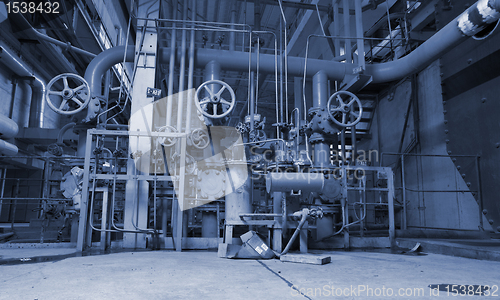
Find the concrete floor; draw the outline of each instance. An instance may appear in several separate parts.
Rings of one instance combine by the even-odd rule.
[[[395,298],[406,299],[418,299],[437,298],[430,296],[429,284],[455,284],[500,285],[500,262],[470,259],[433,254],[418,256],[369,252],[320,252],[332,256],[332,262],[324,266],[282,262],[278,260],[257,261],[253,260],[234,260],[218,258],[215,252],[142,251],[67,258],[56,261],[0,265],[0,299],[182,299],[309,299],[332,298],[331,291],[340,292],[337,288],[343,288],[344,299],[387,299],[387,296],[367,296],[367,292],[360,292],[359,287],[373,290],[373,295],[382,292],[389,293],[391,288]],[[29,257],[31,249],[19,249],[14,253],[9,249],[0,249],[0,257]],[[43,255],[56,254],[67,254],[67,249],[43,249]],[[414,288],[423,288],[425,295],[416,296]],[[447,297],[447,292],[440,291],[438,296]],[[402,287],[403,297],[396,297]],[[356,288],[354,295],[350,287]]]

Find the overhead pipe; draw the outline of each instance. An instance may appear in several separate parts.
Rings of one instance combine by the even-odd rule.
[[[462,42],[469,37],[476,34],[499,18],[500,0],[481,0],[474,5],[435,34],[424,43],[406,56],[395,61],[378,64],[367,65],[364,74],[373,76],[373,83],[379,83],[397,80],[420,70],[439,57],[451,48]],[[218,61],[225,70],[243,71],[248,69],[249,58],[247,53],[231,51],[208,49],[197,49],[196,58],[197,65],[202,66],[212,60]],[[306,75],[311,77],[319,71],[324,70],[330,80],[343,80],[346,74],[352,74],[356,65],[349,63],[344,63],[314,59],[308,59]],[[304,69],[304,58],[296,57],[288,57],[289,61],[288,68],[288,74],[292,76],[302,76]],[[267,54],[260,54],[260,71],[269,73],[273,71],[274,65],[274,56]],[[164,62],[169,60],[166,54],[170,49],[160,49],[160,59]],[[256,71],[256,63],[255,54],[253,54],[251,68]],[[479,13],[479,8],[484,7],[486,2],[489,10],[483,8],[483,14]],[[483,16],[480,21],[477,15]]]
[[[91,95],[101,95],[101,86],[102,76],[112,67],[116,64],[123,62],[124,54],[126,48],[125,61],[128,62],[133,62],[134,60],[135,49],[132,47],[121,46],[117,46],[102,52],[93,59],[88,66],[85,73],[84,78],[88,83],[90,89]]]
[[[191,122],[190,118],[192,111],[192,102],[194,98],[193,92],[194,78],[194,65],[195,43],[195,36],[194,23],[192,26],[193,30],[190,31],[190,37],[189,54],[188,77],[188,81],[187,85],[188,93],[186,111],[187,120],[186,121],[186,132],[190,132],[191,128]],[[194,21],[196,20],[196,0],[192,0],[192,11],[191,20]]]
[[[37,127],[42,128],[43,126],[44,101],[45,85],[41,79],[35,76],[23,62],[13,54],[9,52],[6,47],[0,45],[0,61],[14,73],[23,79],[29,79],[29,84],[31,87],[32,92],[30,110],[29,127]]]
[[[173,28],[171,32],[171,38],[169,64],[169,71],[168,80],[167,93],[168,97],[167,97],[166,120],[166,125],[170,127],[172,120],[172,108],[173,102],[172,95],[174,94],[173,90],[174,82],[175,62],[176,46],[176,25],[175,21],[172,25]],[[178,0],[174,0],[173,3],[172,19],[176,19],[177,15],[178,7]]]
[[[17,146],[6,141],[0,139],[0,153],[9,156],[13,156],[17,154],[18,152],[18,148]]]
[[[350,37],[351,35],[350,23],[349,4],[349,0],[343,0],[343,12],[344,30],[344,34],[346,37]],[[344,50],[344,51],[346,58],[346,62],[352,62],[351,41],[350,39],[345,39]]]
[[[492,23],[498,20],[500,16],[500,0],[480,0],[444,27],[416,49],[404,57],[391,62],[367,65],[364,74],[372,76],[374,84],[397,80],[420,70],[439,57],[451,48],[464,41],[469,37],[476,35]],[[230,71],[248,71],[250,55],[244,52],[209,49],[196,49],[195,54],[195,64],[200,67],[205,65],[211,61],[215,61],[219,63],[222,69]],[[119,46],[104,51],[91,61],[87,69],[85,77],[93,89],[100,89],[100,79],[106,70],[123,59],[124,47]],[[322,69],[330,80],[342,80],[348,74],[354,74],[355,64],[321,60],[308,58],[306,75],[311,77]],[[298,57],[288,57],[288,76],[303,76],[304,70],[304,58]],[[269,54],[260,54],[259,63],[259,72],[274,73],[274,56]],[[171,58],[171,48],[159,48],[159,58],[161,63],[169,62]],[[252,54],[251,63],[251,70],[257,70],[256,54]],[[127,61],[133,61],[134,50],[129,49],[126,56]],[[108,59],[113,57],[111,53],[120,51],[119,59],[112,62]],[[106,65],[107,69],[103,70]]]
[[[318,109],[326,109],[329,96],[328,93],[328,79],[323,71],[320,71],[313,76],[313,108]],[[314,142],[314,166],[324,168],[330,165],[330,145],[325,140],[323,135],[323,141],[318,141]]]
[[[6,116],[2,115],[0,115],[0,138],[5,139],[7,139],[12,138],[16,136],[19,130],[17,123],[11,119]]]

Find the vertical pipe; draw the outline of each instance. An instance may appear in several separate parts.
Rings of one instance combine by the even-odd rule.
[[[362,13],[362,0],[355,0],[355,12],[356,26],[357,44],[358,60],[360,68],[365,69],[365,57],[364,40]]]
[[[219,80],[220,78],[220,70],[221,72],[220,64],[214,60],[211,60],[205,67],[205,81],[214,80]],[[214,89],[216,89],[215,84],[211,84],[207,86],[214,92],[218,92]]]
[[[254,0],[254,31],[260,31],[261,29],[261,11],[260,13],[261,8],[260,4],[260,0]]]
[[[350,37],[351,32],[350,27],[349,0],[343,0],[343,11],[344,29],[344,33],[345,37]],[[351,63],[352,59],[351,46],[351,41],[350,39],[346,39],[344,49],[347,63]]]
[[[190,121],[192,111],[193,99],[194,95],[193,94],[194,68],[195,40],[195,34],[194,25],[192,25],[192,30],[190,32],[189,61],[188,78],[188,93],[187,102],[188,100],[186,111],[186,132],[190,133],[191,125],[191,119]],[[196,20],[196,0],[192,0],[192,13],[191,20],[194,21]]]
[[[231,13],[230,21],[231,25],[230,28],[233,30],[235,29],[234,23],[235,25],[236,21],[236,17],[237,7],[238,1],[234,1],[232,2]],[[236,36],[236,32],[235,31],[230,31],[229,36],[229,50],[231,51],[235,51]],[[193,1],[193,5],[195,5],[195,1]]]
[[[175,21],[172,25],[173,28],[171,33],[170,54],[169,65],[168,86],[167,97],[166,120],[166,125],[171,125],[172,120],[172,107],[173,101],[172,97],[173,93],[174,77],[175,63],[176,41],[176,25]],[[173,0],[173,6],[172,19],[176,19],[177,15],[178,7],[178,0]]]
[[[332,0],[333,4],[333,21],[334,25],[333,34],[336,37],[340,36],[340,29],[339,8],[339,0]],[[339,37],[334,39],[335,57],[339,57],[340,55],[340,41]]]
[[[319,70],[313,77],[313,108],[326,108],[327,103],[328,99],[328,79],[325,72]],[[314,162],[315,166],[322,167],[328,166],[330,163],[330,148],[328,143],[324,142],[317,142],[314,146]]]
[[[352,126],[351,127],[351,150],[351,165],[355,166],[357,162],[356,160],[357,154],[357,150],[356,131],[356,125]],[[350,117],[351,121],[354,121],[356,119],[352,116]]]
[[[280,76],[279,82],[280,80],[280,119],[281,120],[277,121],[278,125],[277,128],[281,127],[280,126],[279,124],[283,122],[284,118],[283,117],[284,110],[283,103],[283,31],[282,26],[283,21],[284,20],[280,19],[280,54],[279,58],[280,62],[280,66],[279,70]]]
[[[185,95],[184,91],[185,87],[185,76],[186,54],[186,30],[183,30],[181,37],[181,53],[180,64],[179,87],[179,92],[177,100],[178,104],[177,105],[177,124],[176,129],[177,127],[178,132],[182,132],[183,111],[184,105],[184,99]],[[183,5],[183,11],[182,18],[184,22],[187,18],[188,5],[186,0]],[[185,27],[187,23],[183,23],[183,27]]]
[[[402,154],[401,157],[401,170],[402,190],[403,196],[402,194],[403,206],[403,230],[406,230],[407,228],[407,216],[406,197],[406,188],[405,181],[404,158],[404,154]]]
[[[250,76],[250,100],[249,104],[250,108],[250,133],[253,133],[254,129],[254,121],[253,123],[255,112],[255,75],[254,71],[251,71]]]

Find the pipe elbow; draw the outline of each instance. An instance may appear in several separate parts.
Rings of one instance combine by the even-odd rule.
[[[88,66],[85,73],[84,78],[89,83],[90,90],[93,95],[100,95],[101,85],[101,79],[105,72],[118,63],[123,62],[125,57],[125,62],[130,62],[134,60],[135,48],[132,44],[128,46],[117,46],[106,50],[102,52],[93,59]]]

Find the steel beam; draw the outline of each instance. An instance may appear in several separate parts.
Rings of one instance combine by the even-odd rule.
[[[148,87],[154,87],[156,72],[157,33],[154,21],[138,20],[138,27],[143,30],[138,30],[136,38],[135,60],[136,70],[133,80],[133,86],[131,108],[131,116],[129,122],[129,131],[134,132],[139,131],[148,133],[154,130],[153,125],[153,105],[149,105],[153,99],[146,96]],[[149,185],[148,181],[128,180],[126,186],[124,221],[124,229],[132,231],[147,229]],[[139,137],[130,136],[128,145],[132,152],[143,154],[138,160],[129,160],[127,167],[127,174],[149,174],[150,166],[150,157],[151,137]],[[124,233],[124,248],[146,248],[146,235],[142,233]],[[159,12],[159,2],[151,5],[146,4],[147,0],[140,0],[138,4],[138,16],[143,17],[158,18]]]

